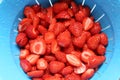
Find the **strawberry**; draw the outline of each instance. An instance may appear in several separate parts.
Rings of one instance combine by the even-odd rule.
[[[78,11],[75,15],[75,19],[80,22],[82,22],[85,17],[85,15],[82,11]]]
[[[53,9],[54,13],[58,13],[64,10],[67,10],[68,8],[68,4],[64,2],[58,2],[60,3],[56,3],[53,5]],[[62,5],[62,6],[61,7],[61,5]]]
[[[47,62],[55,61],[57,59],[53,56],[46,56],[44,57]]]
[[[51,44],[47,44],[46,47],[46,55],[50,54],[51,52]]]
[[[34,67],[33,65],[31,71],[33,71],[37,70],[36,64]]]
[[[62,72],[61,70],[62,75],[72,74],[71,73],[73,72],[73,68],[70,66],[65,66],[67,67],[63,68]]]
[[[27,56],[26,59],[28,61],[32,64],[30,65],[35,65],[40,56],[35,54],[31,54]]]
[[[82,24],[78,22],[76,22],[72,24],[69,26],[69,31],[76,37],[78,37],[82,34],[83,28]]]
[[[33,17],[33,26],[37,27],[40,21],[39,17],[36,15]]]
[[[40,25],[39,25],[37,29],[38,30],[40,34],[44,35],[47,31],[47,30],[44,26]]]
[[[44,73],[44,71],[42,70],[37,70],[28,72],[27,73],[28,76],[33,78],[34,77],[39,78],[37,77],[41,77]]]
[[[16,42],[19,47],[23,47],[27,44],[28,40],[28,39],[25,33],[18,33],[17,37],[16,38]]]
[[[95,56],[90,58],[89,58],[87,66],[90,68],[95,68],[101,65],[105,60],[106,59],[105,56]]]
[[[101,35],[98,34],[94,35],[88,39],[87,44],[90,49],[95,50],[96,49],[100,42],[100,36]]]
[[[23,18],[21,22],[20,20],[20,23],[18,25],[18,31],[20,32],[24,32],[28,26],[32,24],[32,19],[27,18]]]
[[[74,47],[72,43],[68,46],[69,47],[64,48],[64,52],[68,54],[72,52],[73,50],[74,52]]]
[[[60,48],[58,45],[58,44],[56,40],[53,40],[51,44],[51,52],[54,54],[61,49]]]
[[[30,43],[30,50],[32,53],[41,55],[45,54],[46,50],[46,44],[44,40],[42,39],[36,39]]]
[[[29,6],[28,6],[26,7],[25,7],[24,11],[24,15],[28,18],[34,19],[33,18],[35,14],[34,10]]]
[[[100,41],[101,45],[102,43],[105,47],[108,43],[108,38],[106,34],[105,33],[101,33],[100,36],[101,40]]]
[[[83,49],[84,50],[85,50],[89,49],[87,44],[84,44]]]
[[[82,64],[79,58],[76,56],[72,54],[66,54],[66,58],[69,64],[70,64],[77,67],[82,65]]]
[[[29,50],[30,46],[28,42],[25,47],[25,49]]]
[[[19,58],[21,59],[25,59],[30,53],[29,50],[25,49],[21,49],[20,52]]]
[[[81,74],[85,72],[87,68],[85,64],[82,63],[82,65],[78,67],[75,67],[74,69],[74,73],[79,74]]]
[[[62,62],[58,61],[51,61],[49,64],[49,69],[51,73],[57,73],[61,71],[65,66],[66,65]]]
[[[104,55],[106,50],[105,46],[101,44],[97,47],[97,53],[100,55]]]
[[[35,26],[31,25],[29,25],[26,29],[26,31],[25,31],[28,37],[28,38],[33,39],[35,39],[38,35],[38,33]]]
[[[44,20],[48,19],[48,18],[47,14],[41,13],[43,12],[39,12],[36,14],[40,19]]]
[[[81,60],[86,63],[88,63],[90,57],[92,57],[96,56],[94,52],[93,51],[89,49],[87,49],[83,50],[83,52],[81,54]]]
[[[87,18],[84,18],[82,23],[84,28],[85,31],[86,29],[86,31],[91,29],[92,28],[94,23],[93,20],[92,21],[89,17],[85,17]]]
[[[71,3],[71,7],[74,13],[76,13],[78,11],[78,7],[76,3],[72,1]]]
[[[57,22],[54,26],[54,31],[55,35],[57,35],[65,30],[65,25],[63,23],[59,22]]]
[[[22,59],[24,60],[20,60],[20,65],[24,72],[32,71],[31,70],[32,66],[31,65],[26,59]]]
[[[66,11],[62,11],[55,16],[57,20],[58,19],[70,19],[70,16],[68,12]]]
[[[58,51],[55,53],[55,56],[57,60],[65,63],[66,61],[66,54],[64,52]]]
[[[81,80],[80,75],[74,74],[76,73],[71,73],[73,74],[67,74],[69,75],[65,76],[65,80]]]
[[[49,7],[48,9],[47,7],[47,14],[49,21],[50,24],[54,16],[53,9],[53,7]]]
[[[94,23],[94,25],[90,30],[91,34],[96,35],[94,34],[99,34],[101,30],[101,27],[99,22],[95,22],[97,23]]]
[[[73,11],[71,11],[73,10],[69,8],[67,11],[71,18],[72,16],[73,18],[74,14]]]
[[[65,3],[69,4],[72,3],[70,2],[74,0],[59,0],[61,2],[67,2]]]
[[[94,69],[87,69],[81,76],[81,80],[87,80],[91,78],[94,74],[95,73]]]
[[[88,6],[84,6],[86,7],[83,7],[80,9],[83,13],[85,16],[85,17],[89,17],[90,15],[90,8]]]
[[[45,80],[63,80],[59,77],[53,76],[51,76],[44,79]]]
[[[71,35],[69,31],[67,30],[63,32],[58,35],[57,40],[58,44],[62,47],[68,47],[70,45],[71,41]]]
[[[81,52],[79,51],[71,51],[71,55],[72,54],[79,58],[80,59]]]
[[[69,19],[71,20],[66,20],[63,22],[66,28],[68,28],[71,24],[75,23],[75,20],[73,19]]]
[[[83,31],[83,34],[85,34],[87,38],[87,40],[92,36],[90,32],[88,31]]]
[[[48,63],[47,62],[44,58],[40,58],[37,62],[37,69],[44,70],[48,67]]]
[[[32,8],[36,14],[37,13],[40,12],[41,8],[41,6],[39,5],[33,5]]]
[[[55,34],[52,32],[46,32],[44,36],[44,39],[46,43],[51,43],[55,38]]]
[[[87,35],[82,33],[82,35],[78,37],[74,37],[73,39],[73,43],[76,47],[81,48],[83,47],[85,43],[87,38],[86,36]]]
[[[41,20],[39,24],[45,27],[46,28],[50,27],[49,26],[49,19],[46,18],[46,20]]]
[[[32,78],[32,80],[44,80],[41,78]]]
[[[49,26],[48,31],[54,31],[54,27],[56,23],[57,22],[55,18],[54,17],[51,21],[51,22]]]

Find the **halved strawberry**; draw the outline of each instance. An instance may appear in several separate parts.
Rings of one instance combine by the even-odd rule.
[[[83,13],[84,13],[85,17],[89,17],[90,15],[90,8],[87,6],[83,7],[80,9]]]
[[[74,51],[76,50],[69,52],[74,55],[80,59],[81,53],[80,51]]]
[[[48,18],[47,14],[41,13],[43,12],[39,12],[36,14],[40,19],[44,20],[48,19]]]
[[[69,31],[67,30],[63,32],[58,35],[57,40],[58,44],[62,47],[68,47],[70,45],[71,41],[71,35]]]
[[[101,44],[97,47],[97,53],[100,55],[104,55],[106,50],[105,46]]]
[[[85,15],[82,11],[78,11],[75,15],[75,19],[80,22],[82,22],[85,17]]]
[[[67,47],[66,48],[65,47],[63,51],[68,54],[70,54],[73,50],[74,52],[74,47],[72,43]]]
[[[30,51],[35,54],[44,55],[46,51],[46,44],[44,40],[42,39],[37,39],[33,40],[30,44]]]
[[[59,13],[55,16],[56,18],[57,19],[70,19],[71,18],[68,12],[67,11],[63,11]]]
[[[38,30],[40,34],[44,35],[47,31],[47,30],[44,26],[40,25],[39,25],[37,29]]]
[[[35,65],[40,56],[35,54],[31,54],[27,56],[26,59],[28,61],[33,65]]]
[[[69,31],[76,37],[78,37],[82,34],[83,28],[82,24],[78,22],[76,22],[72,24],[69,26]]]
[[[83,19],[83,23],[82,23],[85,31],[86,30],[90,30],[93,26],[94,23],[92,19],[91,21],[91,18],[87,17]]]
[[[63,22],[66,28],[68,28],[71,24],[75,23],[75,20],[73,19],[69,19],[71,20],[66,20]]]
[[[101,33],[100,36],[101,40],[100,41],[101,45],[102,43],[105,47],[108,43],[108,38],[106,34],[105,33]]]
[[[71,7],[74,13],[76,13],[78,11],[78,7],[76,3],[73,1],[71,3]]]
[[[49,19],[49,22],[50,24],[52,20],[54,15],[53,11],[53,7],[49,7],[48,9],[47,7],[47,15]]]
[[[33,26],[37,27],[40,21],[39,17],[36,15],[33,17]]]
[[[50,77],[47,77],[43,80],[63,80],[59,77],[53,76],[48,76]]]
[[[48,56],[50,55],[44,57],[47,62],[55,61],[56,60],[55,56]]]
[[[78,57],[72,54],[66,54],[66,58],[69,63],[70,64],[77,67],[82,65],[82,63]]]
[[[73,67],[69,66],[65,66],[67,67],[63,68],[62,72],[61,70],[62,75],[64,75],[71,74],[73,71]]]
[[[32,8],[35,12],[36,13],[40,12],[41,8],[41,6],[39,5],[33,5]]]
[[[61,49],[60,48],[58,45],[58,44],[56,40],[53,40],[51,44],[51,52],[54,54]]]
[[[67,11],[71,18],[72,16],[73,18],[74,14],[73,11],[71,11],[73,10],[69,8]]]
[[[67,74],[69,75],[65,76],[65,80],[81,80],[80,75],[74,74],[76,73],[71,73],[73,74]]]
[[[19,58],[21,59],[25,59],[30,53],[29,50],[25,49],[21,49],[20,52]]]
[[[43,70],[47,69],[48,65],[47,61],[43,58],[40,58],[37,62],[37,69]]]
[[[56,22],[57,22],[55,18],[53,18],[50,23],[48,30],[49,31],[54,31],[54,29]]]

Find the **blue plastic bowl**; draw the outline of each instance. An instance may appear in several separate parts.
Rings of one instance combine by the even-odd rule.
[[[23,0],[25,1],[19,0],[0,0],[0,49],[1,53],[0,58],[0,80],[30,80],[26,74],[24,73],[19,64],[19,50],[15,42],[15,40],[17,33],[17,26],[19,22],[18,18],[23,18],[23,10],[26,5],[32,5],[37,3],[33,0]],[[109,41],[109,43],[107,47],[106,55],[107,59],[106,60],[100,68],[91,79],[92,80],[120,80],[120,41],[119,43],[120,37],[119,38],[120,30],[120,0],[85,0],[74,0],[79,4],[83,3],[81,4],[87,5],[92,9],[94,6],[95,8],[92,13],[92,14],[95,18],[96,22],[99,18],[100,24],[101,22],[103,32],[104,32],[108,35]],[[50,6],[49,0],[38,0],[38,1],[43,7],[47,7]],[[52,4],[53,3],[57,2],[57,0],[52,0]],[[84,3],[82,2],[85,1]]]

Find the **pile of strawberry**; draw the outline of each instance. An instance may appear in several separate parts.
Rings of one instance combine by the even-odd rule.
[[[94,22],[94,18],[90,14],[90,8],[86,6],[77,5],[74,1],[67,3],[63,1],[64,2],[59,2],[54,4],[53,7],[43,8],[42,7],[38,5],[28,6],[25,7],[24,12],[25,18],[23,18],[20,22],[18,26],[18,34],[16,38],[16,42],[17,44],[20,48],[20,56],[19,54],[20,60],[20,65],[26,74],[33,80],[88,80],[93,76],[95,72],[99,67],[105,60],[105,56],[104,56],[108,42],[108,39],[106,34],[101,32],[101,27],[99,22]]]

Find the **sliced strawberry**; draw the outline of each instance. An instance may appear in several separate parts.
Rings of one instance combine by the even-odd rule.
[[[51,44],[51,52],[54,54],[61,49],[60,48],[58,45],[58,44],[56,40],[53,40]]]
[[[59,77],[53,76],[51,76],[44,79],[45,80],[63,80]]]
[[[32,66],[31,65],[27,60],[23,59],[24,60],[20,60],[20,65],[22,68],[24,72],[32,71],[31,70]]]
[[[44,57],[47,62],[55,61],[57,59],[53,56],[46,56]]]
[[[89,17],[90,15],[90,8],[87,6],[83,7],[81,8],[83,9],[79,9],[84,13],[85,17]]]
[[[37,70],[36,64],[34,67],[33,65],[31,71],[33,71]]]
[[[30,46],[28,42],[25,47],[25,49],[29,50]]]
[[[55,56],[57,60],[65,63],[66,61],[66,54],[64,52],[58,51],[55,53]]]
[[[48,28],[49,27],[49,19],[46,18],[46,20],[42,20],[40,21],[40,25],[45,26],[43,27]],[[48,21],[46,21],[47,19]]]
[[[68,4],[64,2],[58,2],[60,3],[55,3],[53,6],[54,13],[58,13],[64,10],[67,10],[68,8]]]
[[[46,43],[51,43],[55,38],[55,34],[52,32],[46,32],[44,36],[44,39]]]
[[[44,35],[47,31],[47,30],[44,26],[40,25],[39,25],[37,29],[38,30],[40,34]]]
[[[71,20],[67,20],[63,22],[66,28],[68,28],[71,24],[75,23],[75,20],[73,19],[69,19]]]
[[[67,11],[71,18],[72,16],[73,18],[74,14],[73,11],[71,11],[73,10],[69,8]]]
[[[37,62],[37,69],[43,70],[47,68],[48,67],[48,63],[47,62],[44,58],[40,58]]]
[[[95,73],[94,69],[87,69],[81,76],[81,80],[87,80],[91,78],[94,74]]]
[[[46,44],[44,40],[42,39],[38,39],[34,40],[34,41],[30,43],[30,51],[35,54],[40,54],[41,55],[45,54],[46,50]]]
[[[64,52],[68,54],[72,52],[73,50],[74,52],[74,47],[72,43],[68,46],[69,47],[64,48]]]
[[[87,17],[83,19],[83,24],[82,22],[84,29],[85,31],[86,29],[86,31],[91,29],[92,28],[94,23],[93,20],[92,20],[88,17]]]
[[[56,18],[57,19],[70,19],[71,18],[68,12],[67,11],[63,11],[59,13],[55,16]]]
[[[106,51],[106,49],[104,45],[100,44],[97,48],[97,53],[100,55],[104,55]]]
[[[51,73],[57,73],[61,71],[65,66],[65,64],[59,61],[51,61],[49,64],[49,69]]]
[[[26,57],[27,62],[28,61],[33,65],[35,65],[40,56],[35,54],[30,54],[30,55]]]
[[[70,45],[71,41],[71,35],[69,31],[67,30],[63,32],[58,35],[57,40],[58,44],[62,47],[68,47]]]
[[[78,7],[76,3],[72,1],[71,3],[71,7],[74,13],[76,13],[78,11]]]
[[[75,19],[80,22],[82,22],[85,17],[85,15],[82,11],[78,11],[75,15]]]
[[[82,65],[82,64],[79,58],[76,56],[72,54],[66,54],[66,58],[69,63],[70,64],[77,67]]]
[[[90,30],[91,34],[96,35],[94,34],[99,34],[101,30],[101,27],[99,22],[95,22],[97,23],[94,23],[94,25]]]
[[[35,15],[33,18],[33,26],[37,27],[40,21],[39,17]]]
[[[48,18],[47,14],[41,13],[43,12],[39,12],[36,14],[40,19],[44,20],[48,19]]]
[[[53,7],[49,7],[48,9],[47,7],[47,15],[49,19],[49,22],[50,24],[52,20],[54,15],[53,11]]]
[[[81,80],[80,75],[74,74],[76,73],[71,73],[73,74],[67,74],[69,75],[65,76],[65,80]]]
[[[83,34],[85,34],[87,38],[87,40],[92,36],[90,32],[88,31],[83,31],[82,35]]]
[[[55,18],[54,17],[51,21],[51,22],[49,26],[48,31],[54,31],[54,27],[56,23],[57,22]]]
[[[29,50],[25,49],[21,49],[20,52],[19,58],[21,59],[25,59],[30,53]]]
[[[83,49],[84,50],[85,50],[89,49],[87,44],[84,44]]]
[[[78,51],[73,50],[75,51],[70,51],[72,52],[70,53],[74,55],[80,59],[81,53],[82,52]]]
[[[33,71],[27,72],[27,75],[30,77],[37,77],[35,78],[40,77],[44,74],[44,71],[42,70],[37,70]]]
[[[51,52],[51,44],[47,44],[46,47],[46,55],[49,55]]]
[[[33,5],[32,8],[35,12],[36,13],[40,12],[41,8],[41,6],[39,5]]]
[[[101,41],[100,39],[100,43],[106,46],[108,43],[108,38],[106,34],[105,33],[101,33],[100,35]]]
[[[72,24],[69,26],[69,31],[76,37],[78,37],[82,34],[83,28],[82,24],[78,22],[76,22]]]
[[[25,33],[18,33],[17,37],[16,38],[16,42],[18,46],[23,47],[27,44],[28,40],[28,39]]]
[[[81,74],[85,72],[87,68],[85,64],[82,63],[82,65],[78,67],[75,67],[74,69],[74,73],[79,74]]]
[[[100,36],[101,35],[97,34],[93,36],[88,39],[87,44],[90,49],[95,50],[99,44],[100,42]]]
[[[67,67],[63,68],[62,72],[61,70],[62,75],[72,74],[71,73],[73,72],[73,68],[70,66],[65,66]]]

